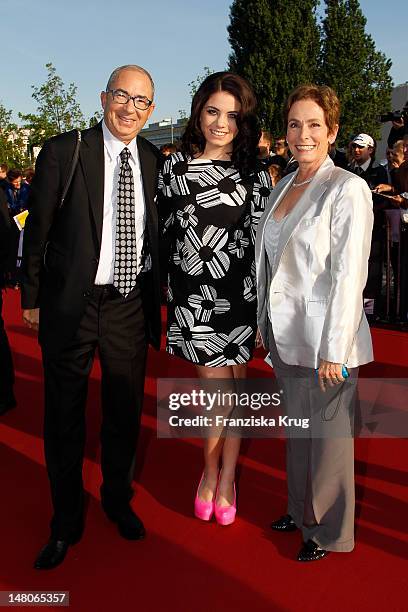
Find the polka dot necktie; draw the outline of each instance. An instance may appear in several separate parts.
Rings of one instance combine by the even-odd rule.
[[[132,170],[129,163],[130,151],[125,147],[120,154],[121,164],[119,175],[116,226],[115,255],[113,282],[114,287],[125,297],[130,293],[135,286],[137,275],[137,257],[135,223],[135,206],[133,176]]]

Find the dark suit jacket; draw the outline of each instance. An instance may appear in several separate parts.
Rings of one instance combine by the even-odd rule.
[[[394,170],[392,176],[392,180],[396,193],[399,194],[406,192],[408,192],[408,161],[404,161],[398,168]]]
[[[0,288],[3,284],[3,272],[5,263],[8,257],[11,243],[11,222],[7,203],[7,199],[4,192],[0,187]]]
[[[83,132],[78,165],[62,209],[58,208],[62,192],[69,170],[75,146],[76,132],[72,131],[52,138],[46,142],[37,159],[35,175],[28,204],[30,211],[25,228],[23,255],[22,308],[40,308],[40,321],[39,340],[45,350],[57,352],[67,344],[76,331],[92,289],[98,266],[101,245],[104,195],[104,149],[102,126],[98,125]],[[160,304],[158,250],[158,216],[155,202],[159,157],[159,153],[156,148],[143,138],[137,137],[146,206],[146,235],[152,260],[152,270],[144,275],[142,294],[148,339],[157,349],[160,344]]]
[[[373,241],[383,241],[385,236],[385,222],[384,209],[395,208],[383,197],[380,194],[372,193],[374,218],[373,235]],[[371,160],[369,167],[359,175],[363,179],[364,179],[370,188],[373,189],[383,183],[388,183],[388,176],[385,167]],[[356,168],[352,166],[347,169],[353,173],[357,173]]]

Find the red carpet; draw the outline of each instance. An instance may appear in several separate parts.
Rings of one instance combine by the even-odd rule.
[[[306,566],[293,561],[300,544],[300,534],[273,534],[268,527],[270,521],[285,510],[284,442],[277,440],[244,441],[240,466],[240,491],[237,522],[228,528],[202,523],[192,517],[193,498],[202,467],[200,442],[185,440],[157,440],[155,426],[155,386],[157,376],[194,376],[194,370],[163,353],[150,353],[143,425],[138,451],[134,505],[148,528],[146,541],[133,543],[122,540],[103,514],[99,504],[99,369],[96,363],[90,380],[88,410],[88,436],[85,470],[86,487],[89,494],[85,533],[81,543],[70,549],[65,564],[49,573],[31,570],[34,557],[48,536],[48,523],[51,510],[42,447],[42,376],[39,350],[34,335],[21,324],[18,292],[8,291],[5,297],[5,318],[14,355],[17,378],[16,391],[18,407],[0,419],[0,467],[3,495],[0,507],[1,533],[1,591],[33,590],[70,591],[70,610],[77,612],[149,611],[214,612],[269,611],[406,610],[408,598],[407,471],[407,440],[356,440],[357,544],[352,554],[333,554],[326,560]],[[374,376],[408,377],[408,334],[373,329],[376,361],[361,372]],[[250,376],[268,376],[268,369],[260,358],[253,360]]]

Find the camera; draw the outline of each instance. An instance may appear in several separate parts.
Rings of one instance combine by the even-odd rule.
[[[406,125],[408,122],[408,100],[402,110],[391,111],[380,116],[380,122],[383,123],[403,120]]]

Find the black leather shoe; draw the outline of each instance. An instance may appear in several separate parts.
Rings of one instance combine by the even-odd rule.
[[[62,563],[66,555],[69,546],[74,545],[80,541],[83,531],[83,526],[79,527],[73,535],[67,539],[58,539],[58,537],[51,537],[47,544],[43,547],[38,555],[34,564],[34,568],[42,570],[55,568]]]
[[[325,557],[329,554],[329,551],[322,549],[313,541],[309,539],[306,543],[305,541],[298,555],[297,560],[303,562],[307,562],[319,560]]]
[[[128,507],[115,511],[104,509],[107,516],[111,521],[117,524],[120,535],[124,538],[130,540],[140,540],[145,538],[146,532],[143,524],[140,518],[132,510],[129,505]]]
[[[283,516],[279,519],[271,523],[271,528],[274,530],[284,532],[292,532],[297,530],[297,527],[291,516],[288,514]]]
[[[55,568],[62,563],[66,555],[69,546],[69,542],[65,540],[57,540],[51,538],[47,544],[42,548],[34,564],[35,569],[43,570]]]

